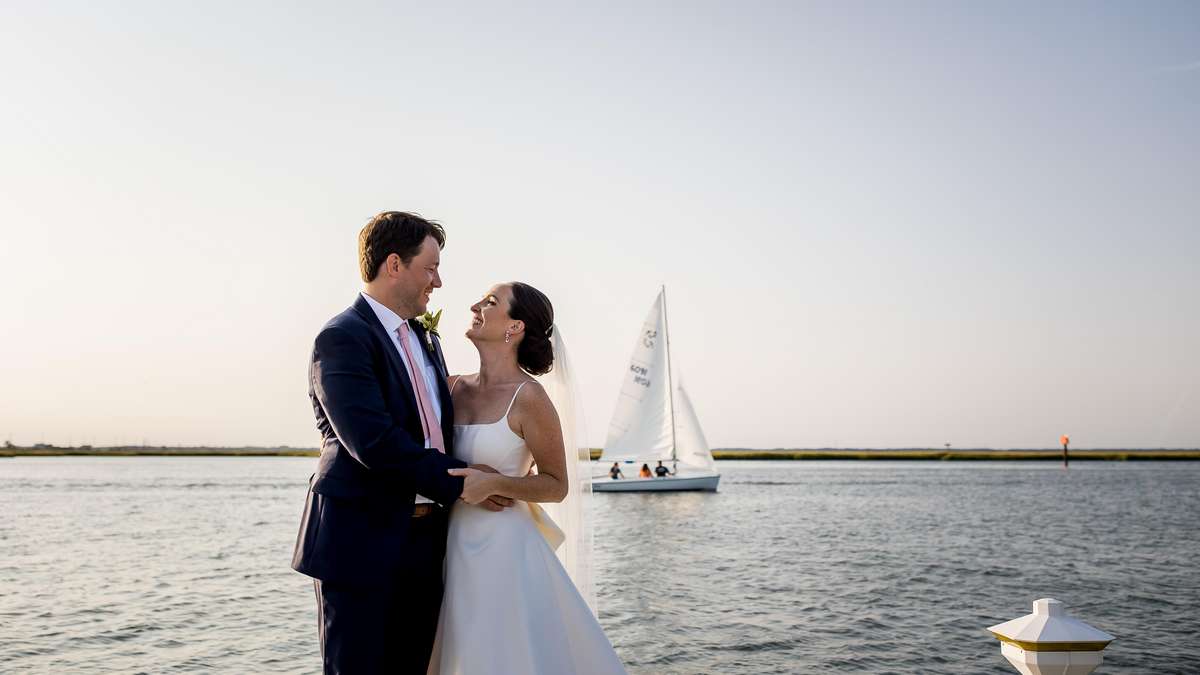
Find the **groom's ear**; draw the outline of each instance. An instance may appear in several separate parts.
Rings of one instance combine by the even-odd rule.
[[[396,276],[404,266],[400,256],[396,253],[392,253],[388,255],[383,264],[384,272],[390,276]]]

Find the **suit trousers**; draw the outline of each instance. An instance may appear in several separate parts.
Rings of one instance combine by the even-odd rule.
[[[315,580],[323,672],[327,675],[424,675],[431,655],[443,593],[443,569],[448,521],[448,511],[436,507],[432,514],[412,520],[404,559],[391,584],[385,587],[359,586]]]

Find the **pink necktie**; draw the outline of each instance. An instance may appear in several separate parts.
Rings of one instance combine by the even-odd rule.
[[[410,348],[409,337],[411,329],[405,321],[397,329],[401,347],[407,360],[406,364],[421,415],[421,420],[426,439],[429,439],[430,446],[445,454],[444,440],[441,428],[429,397],[429,392],[424,375],[423,362],[418,360]]]

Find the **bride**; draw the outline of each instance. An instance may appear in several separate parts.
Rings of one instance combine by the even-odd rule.
[[[470,464],[494,466],[498,473],[483,473],[475,469],[451,469],[450,474],[472,478],[451,512],[445,560],[445,590],[428,674],[469,675],[492,673],[622,673],[626,672],[589,606],[587,531],[582,509],[588,492],[586,464],[582,472],[574,422],[575,403],[570,372],[548,297],[526,283],[514,282],[495,286],[471,308],[474,320],[466,334],[480,353],[480,372],[448,378],[454,408],[456,456]],[[517,500],[513,507],[494,514],[476,505],[491,495],[501,495]],[[551,374],[539,382],[530,376]]]

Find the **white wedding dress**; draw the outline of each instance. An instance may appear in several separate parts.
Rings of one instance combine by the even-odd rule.
[[[428,674],[433,675],[515,675],[622,674],[626,672],[599,624],[535,522],[535,508],[542,519],[547,517],[539,508],[518,500],[514,506],[498,513],[460,502],[452,506],[445,559],[445,591]],[[455,425],[455,457],[471,464],[486,464],[509,476],[527,476],[533,461],[528,447],[508,426],[508,410],[502,418],[493,424]]]

